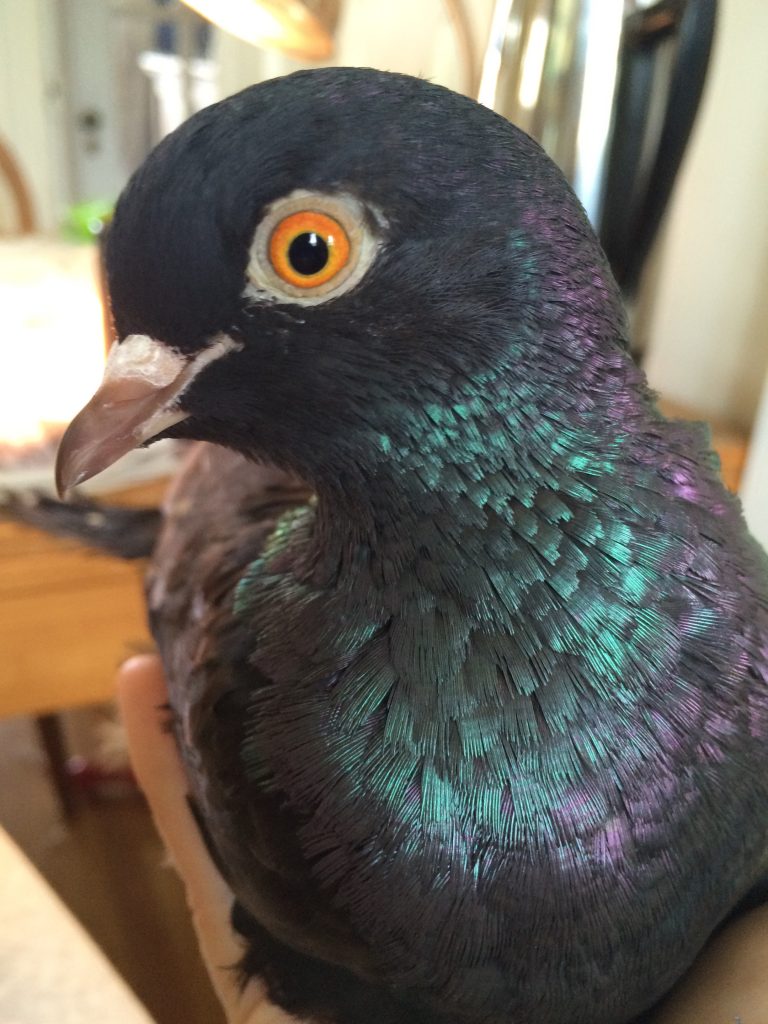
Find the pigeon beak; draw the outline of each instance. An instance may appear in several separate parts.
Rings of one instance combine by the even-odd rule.
[[[221,334],[195,355],[183,354],[146,335],[130,335],[122,342],[113,344],[108,357],[102,384],[92,398],[69,425],[59,446],[56,464],[56,487],[60,496],[66,496],[72,488],[107,468],[129,451],[145,443],[189,416],[177,404],[191,382],[207,364],[241,346],[227,335]]]

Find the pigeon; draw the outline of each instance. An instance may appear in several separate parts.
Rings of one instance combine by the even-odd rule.
[[[768,563],[746,528],[738,500],[723,488],[704,427],[666,420],[632,357],[621,297],[584,212],[558,169],[526,134],[472,100],[420,79],[364,69],[326,68],[261,83],[198,113],[161,143],[125,187],[109,231],[106,262],[116,338],[100,390],[69,427],[59,451],[58,485],[65,492],[139,445],[170,437],[195,442],[166,502],[146,585],[151,624],[168,677],[174,725],[199,826],[235,897],[231,920],[244,941],[243,976],[263,978],[274,1003],[300,1018],[331,1024],[620,1024],[644,1019],[731,914],[764,896],[768,856]]]

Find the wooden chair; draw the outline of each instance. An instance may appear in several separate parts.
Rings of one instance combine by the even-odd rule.
[[[16,230],[12,233],[21,235],[34,233],[37,225],[31,194],[18,163],[9,148],[0,137],[0,179],[8,193],[13,204],[16,222]]]

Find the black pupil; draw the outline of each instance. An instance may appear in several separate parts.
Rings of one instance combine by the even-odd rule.
[[[326,267],[329,257],[329,248],[327,242],[315,232],[304,232],[292,240],[288,252],[288,258],[292,267],[297,273],[307,276],[317,274]]]

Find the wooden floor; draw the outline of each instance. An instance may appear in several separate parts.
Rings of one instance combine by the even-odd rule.
[[[135,794],[83,799],[73,820],[64,824],[53,794],[31,720],[19,718],[0,721],[0,823],[17,842],[99,944],[159,1024],[222,1024],[224,1018],[204,973],[191,930],[181,888],[176,876],[163,862],[163,853],[142,798]]]

